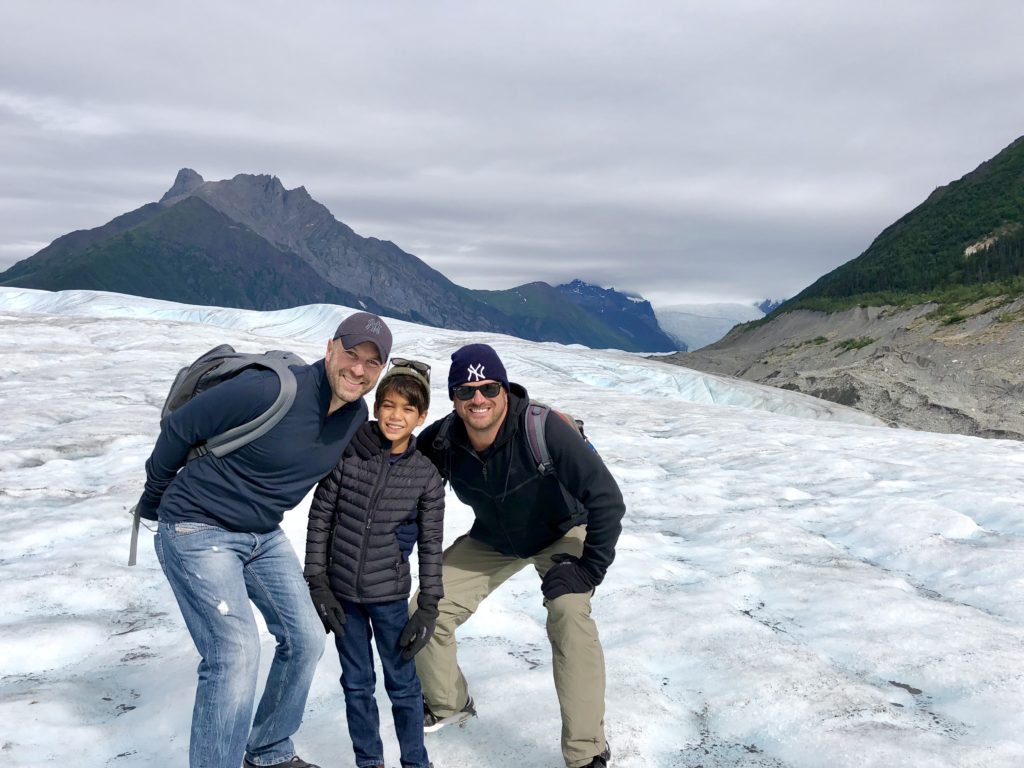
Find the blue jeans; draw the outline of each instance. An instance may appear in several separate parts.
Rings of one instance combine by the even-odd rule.
[[[423,736],[423,699],[414,661],[402,659],[399,638],[409,618],[407,600],[399,600],[380,603],[360,604],[342,600],[346,621],[344,635],[335,638],[342,669],[341,683],[344,691],[348,727],[358,768],[384,764],[383,747],[379,732],[380,724],[375,695],[376,678],[371,643],[373,638],[380,658],[400,749],[400,756],[402,768],[427,768],[429,762]]]
[[[159,523],[155,541],[156,552],[199,654],[198,684],[193,714],[189,755],[191,768],[239,768],[244,754],[253,764],[264,766],[289,761],[295,753],[291,738],[300,725],[315,668],[324,648],[325,632],[312,604],[299,562],[281,528],[266,534],[236,533],[211,525],[191,522]],[[259,634],[249,600],[257,606],[278,643],[262,698],[253,720],[260,647]]]

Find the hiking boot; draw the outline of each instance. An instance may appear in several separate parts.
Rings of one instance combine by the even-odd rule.
[[[591,761],[581,768],[606,768],[610,759],[610,747],[606,742],[606,748],[599,754],[594,757]]]
[[[452,715],[445,717],[440,717],[432,712],[424,702],[424,732],[434,732],[448,725],[462,724],[470,718],[477,716],[472,698],[470,696],[466,705],[458,712]]]
[[[321,768],[302,759],[296,755],[289,760],[282,762],[263,766],[250,762],[246,757],[243,762],[243,768]]]

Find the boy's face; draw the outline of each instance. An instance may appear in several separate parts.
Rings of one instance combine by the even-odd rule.
[[[426,410],[422,412],[405,397],[392,389],[386,392],[378,405],[374,406],[374,417],[378,420],[380,429],[383,435],[392,442],[391,453],[400,453],[405,451],[408,446],[410,436],[415,428],[423,424],[427,416]]]

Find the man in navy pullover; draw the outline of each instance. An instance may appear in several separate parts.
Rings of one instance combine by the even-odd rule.
[[[146,466],[147,482],[138,506],[143,517],[158,517],[155,550],[201,657],[190,744],[190,768],[237,768],[244,761],[245,768],[317,768],[296,756],[291,737],[299,727],[315,667],[324,649],[325,632],[310,598],[299,561],[279,525],[285,512],[298,504],[319,480],[333,469],[356,429],[368,418],[363,396],[373,388],[388,358],[393,336],[377,315],[356,312],[340,324],[321,361],[292,369],[297,379],[297,396],[286,416],[268,433],[222,458],[209,455],[185,463],[190,447],[265,412],[281,389],[275,372],[250,370],[195,397],[168,417]],[[260,642],[250,600],[260,611],[278,644],[261,700],[253,720]]]

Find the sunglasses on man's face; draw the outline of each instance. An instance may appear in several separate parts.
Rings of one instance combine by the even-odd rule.
[[[463,385],[454,387],[453,392],[455,398],[462,401],[467,401],[472,399],[477,392],[487,398],[495,398],[503,388],[501,382],[491,382],[482,385],[476,386]]]
[[[402,367],[409,368],[421,374],[429,380],[431,367],[427,364],[420,361],[401,358],[392,358],[390,362],[391,367]]]

